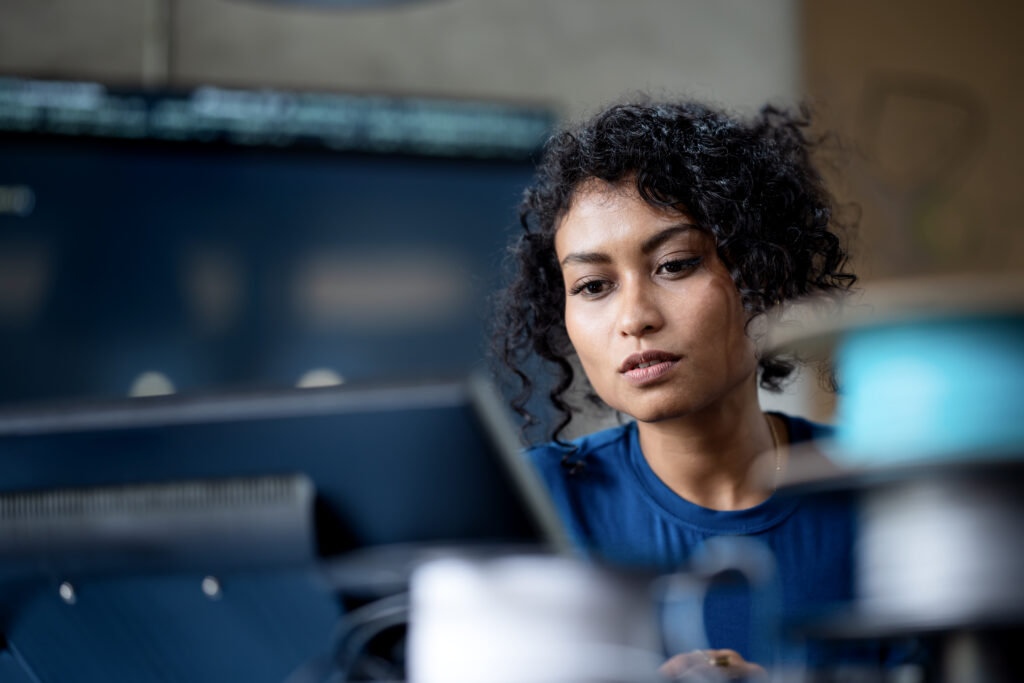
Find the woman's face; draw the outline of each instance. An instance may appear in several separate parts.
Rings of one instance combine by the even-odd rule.
[[[568,334],[586,374],[599,396],[610,406],[646,423],[685,415],[756,395],[755,378],[757,366],[754,345],[744,331],[747,318],[734,282],[718,257],[713,237],[699,229],[686,213],[656,208],[641,199],[632,184],[613,185],[593,180],[578,191],[554,238],[566,290],[565,320]]]

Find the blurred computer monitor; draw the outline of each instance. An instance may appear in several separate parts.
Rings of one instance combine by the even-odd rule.
[[[178,495],[175,508],[161,512],[167,539],[152,538],[142,555],[115,546],[110,525],[131,536],[132,524],[145,524],[144,515],[105,516],[103,504],[85,510],[98,524],[79,526],[87,536],[77,540],[90,561],[66,552],[36,553],[33,574],[0,584],[2,628],[14,659],[0,652],[0,672],[14,680],[164,680],[169,666],[175,680],[279,681],[328,645],[346,580],[361,589],[383,577],[383,591],[399,586],[414,555],[394,549],[548,546],[558,542],[558,527],[519,452],[518,436],[495,389],[487,383],[473,380],[424,384],[353,386],[232,396],[169,397],[61,406],[0,414],[0,507],[23,515],[0,515],[0,526],[24,525],[24,515],[60,513],[60,505],[11,506],[19,496],[53,494],[66,504],[69,492],[131,492],[155,486],[181,487],[297,475],[313,483],[322,522],[315,528],[320,554],[312,553],[307,564],[216,564],[207,553],[188,555],[188,539],[175,532],[175,514],[190,515],[204,499]],[[269,518],[241,494],[234,499],[250,505],[242,516],[210,507],[209,524],[260,542],[260,526]],[[268,529],[265,544],[287,539],[287,529]],[[177,550],[176,560],[164,567],[138,559],[170,557]],[[368,551],[375,558],[368,564],[346,558],[366,558]],[[64,520],[73,520],[75,511],[64,509]],[[88,533],[101,540],[90,549]]]
[[[98,489],[116,492],[118,487],[203,480],[222,481],[298,473],[310,479],[316,492],[318,520],[317,542],[322,554],[336,554],[361,548],[401,544],[529,543],[550,540],[555,526],[520,456],[516,432],[496,391],[488,382],[476,379],[466,382],[304,389],[246,395],[199,397],[165,397],[75,405],[0,414],[0,493]]]

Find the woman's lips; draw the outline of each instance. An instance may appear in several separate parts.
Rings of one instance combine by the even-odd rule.
[[[669,373],[679,360],[679,356],[661,351],[647,351],[631,355],[621,364],[619,371],[628,382],[634,386],[643,386],[657,381]]]
[[[652,365],[627,371],[623,375],[629,383],[635,386],[642,386],[656,381],[660,379],[672,369],[678,361],[661,361]]]

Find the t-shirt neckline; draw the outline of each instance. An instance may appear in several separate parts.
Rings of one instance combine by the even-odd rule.
[[[634,421],[628,425],[630,469],[636,477],[641,488],[654,506],[670,519],[684,525],[717,534],[751,534],[766,530],[778,524],[791,515],[799,504],[799,498],[775,494],[756,506],[740,510],[715,510],[698,505],[680,496],[659,478],[647,461],[640,446],[637,425]],[[796,436],[793,422],[788,416],[777,413],[773,413],[785,419],[791,435]]]

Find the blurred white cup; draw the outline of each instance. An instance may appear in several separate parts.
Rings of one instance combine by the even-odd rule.
[[[584,683],[641,682],[658,680],[657,669],[662,662],[660,639],[649,579],[621,575],[569,558],[549,556],[515,556],[489,559],[449,557],[428,561],[414,572],[411,582],[411,607],[407,662],[409,683]]]

